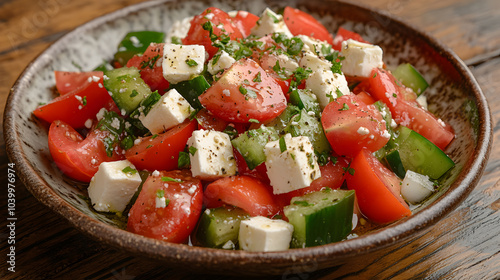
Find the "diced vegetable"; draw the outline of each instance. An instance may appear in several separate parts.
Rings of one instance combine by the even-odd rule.
[[[134,32],[131,32],[126,35],[118,45],[118,50],[114,57],[115,61],[119,63],[121,66],[125,66],[130,58],[131,58],[136,54],[144,53],[151,43],[160,43],[164,41],[165,34],[163,32],[147,31],[138,31]]]
[[[231,142],[244,158],[250,170],[254,169],[256,167],[265,161],[264,147],[268,142],[278,140],[278,134],[275,129],[271,127],[262,126],[257,129],[249,130],[241,134]]]
[[[241,220],[248,218],[250,215],[240,208],[230,207],[218,207],[220,208],[206,209],[202,214],[196,232],[196,240],[201,246],[226,249],[236,249],[238,246],[238,234]]]
[[[124,114],[121,115],[128,115],[138,107],[142,101],[150,95],[151,91],[149,87],[142,79],[138,69],[134,67],[128,68],[125,67],[111,70],[104,73],[104,87],[110,92],[113,99]]]
[[[433,179],[437,179],[454,166],[454,162],[441,150],[435,145],[425,138],[416,132],[406,127],[403,126],[398,129],[400,135],[397,139],[399,155],[400,155],[402,163],[406,170],[410,170],[428,176]]]
[[[292,242],[292,247],[299,248],[315,246],[340,241],[346,237],[351,232],[354,200],[354,191],[336,190],[327,189],[325,190],[316,192],[293,198],[290,205],[284,208],[284,212],[290,223],[294,226],[294,230]]]
[[[410,88],[419,96],[425,91],[429,85],[425,79],[412,65],[408,63],[404,63],[399,65],[392,73],[395,77],[401,81],[404,85]]]

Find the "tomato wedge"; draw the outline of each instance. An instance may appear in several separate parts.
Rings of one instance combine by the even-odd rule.
[[[158,92],[162,95],[168,90],[169,86],[169,82],[164,78],[163,73],[162,63],[163,59],[163,51],[164,43],[152,43],[141,56],[137,55],[133,56],[127,63],[126,67],[135,67],[139,69],[141,77],[148,86],[154,91],[158,90]]]
[[[286,108],[287,102],[284,94],[279,84],[270,76],[253,60],[243,58],[235,63],[227,70],[223,74],[218,81],[213,84],[206,92],[199,96],[200,103],[214,115],[229,122],[246,123],[252,120],[262,122],[275,118]]]
[[[194,130],[197,128],[196,120],[187,120],[187,121],[173,128],[162,134],[141,138],[140,143],[127,150],[125,156],[134,166],[140,170],[147,170],[151,171],[158,170],[173,170],[178,168],[178,164],[179,152],[183,151],[189,138]]]
[[[186,37],[181,41],[185,45],[191,45],[195,44],[204,46],[209,55],[209,59],[213,57],[217,52],[218,48],[212,45],[212,41],[210,37],[210,32],[204,29],[204,24],[210,21],[214,36],[220,36],[223,34],[228,35],[232,41],[240,38],[244,38],[237,26],[232,21],[230,17],[226,12],[214,7],[210,7],[200,14],[194,17],[191,22],[190,28]]]
[[[232,18],[233,23],[236,25],[244,37],[250,36],[251,30],[256,24],[259,19],[259,16],[258,16],[246,11],[238,11],[235,17]]]
[[[33,113],[35,116],[47,122],[51,123],[56,120],[61,120],[76,129],[85,127],[85,122],[89,119],[94,119],[101,108],[106,107],[112,99],[108,92],[104,87],[102,83],[103,74],[100,71],[100,75],[90,77],[96,77],[84,81],[82,86],[78,87],[75,86],[75,89],[56,98],[50,102],[35,109]],[[80,79],[87,74],[80,74],[71,75],[79,78]],[[79,81],[75,80],[74,84],[76,85]],[[62,90],[69,89],[68,87]]]
[[[249,176],[238,175],[219,179],[208,185],[205,191],[205,201],[207,208],[216,208],[221,206],[225,203],[231,205],[241,208],[252,216],[272,216],[277,213],[280,209],[274,200],[271,190],[271,187],[266,185],[257,179]]]
[[[393,222],[401,218],[412,214],[407,204],[402,198],[400,194],[400,179],[375,158],[369,150],[363,149],[353,160],[349,168],[346,177],[348,188],[356,191],[356,195],[360,210],[367,218],[374,222],[383,224]]]
[[[79,72],[54,71],[55,78],[57,91],[58,91],[60,95],[64,95],[73,91],[77,89],[82,89],[86,87],[90,81],[96,79],[102,80],[103,76],[103,71]]]
[[[306,35],[322,41],[325,41],[332,45],[333,39],[329,31],[325,27],[325,26],[318,21],[314,17],[307,13],[294,8],[288,6],[284,8],[283,18],[285,23],[290,31],[294,36],[301,35]]]
[[[127,230],[151,238],[177,243],[185,242],[194,228],[195,228],[203,206],[203,194],[201,181],[192,177],[189,171],[185,170],[177,170],[173,171],[161,171],[159,176],[150,176],[143,185],[140,193],[136,201],[129,212],[129,217],[127,225]],[[164,197],[165,201],[166,207],[157,207],[156,198]]]
[[[386,129],[385,123],[379,111],[372,105],[366,105],[355,95],[345,95],[328,104],[324,109],[321,120],[327,138],[331,145],[333,150],[338,154],[353,157],[364,147],[373,152],[383,147],[388,141],[390,137]]]
[[[373,70],[369,79],[370,83],[370,94],[375,98],[384,102],[389,108],[395,121],[399,124],[407,127],[422,135],[441,149],[444,150],[455,136],[452,127],[436,117],[433,114],[419,106],[412,96],[403,88],[398,84],[392,74],[382,69],[377,69]]]
[[[109,132],[96,129],[92,130],[85,139],[69,125],[61,121],[57,120],[50,125],[48,136],[48,144],[51,155],[54,161],[63,174],[73,179],[88,183],[97,171],[100,163],[121,160],[123,156],[120,149],[113,150],[112,156],[108,157],[103,140],[110,135]]]

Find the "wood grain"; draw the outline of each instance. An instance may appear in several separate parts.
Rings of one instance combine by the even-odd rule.
[[[500,2],[496,0],[443,0],[439,1],[429,0],[413,1],[363,0],[358,2],[387,11],[428,32],[447,45],[471,65],[471,70],[479,82],[489,102],[494,124],[494,147],[480,184],[458,208],[434,226],[421,233],[419,237],[397,246],[381,250],[375,257],[359,260],[358,264],[336,267],[321,271],[312,271],[313,265],[300,267],[288,274],[268,278],[289,279],[330,279],[340,276],[345,279],[410,279],[414,278],[449,279],[491,279],[500,278],[500,182],[500,156],[498,144],[500,140],[500,60]],[[166,268],[164,264],[130,255],[93,241],[73,228],[63,219],[38,202],[19,182],[16,186],[16,211],[18,220],[16,231],[16,273],[8,272],[6,262],[0,263],[0,278],[7,279],[229,279],[221,276],[190,275],[189,271],[184,271]],[[84,2],[64,0],[32,1],[28,0],[0,1],[0,55],[0,104],[4,104],[11,86],[27,64],[53,42],[82,23],[109,12],[140,1],[89,0]],[[2,136],[0,154],[1,182],[7,182],[7,157]],[[2,256],[8,251],[6,222],[3,218],[0,222],[2,229],[0,235]],[[5,214],[7,199],[5,187],[0,194],[0,207]]]

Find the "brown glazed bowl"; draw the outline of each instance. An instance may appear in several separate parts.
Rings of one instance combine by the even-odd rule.
[[[449,49],[425,33],[384,12],[342,1],[318,0],[275,1],[255,0],[250,1],[236,0],[191,1],[165,0],[137,4],[96,19],[74,30],[53,44],[28,66],[13,86],[6,105],[4,120],[4,132],[9,158],[16,164],[18,175],[31,193],[41,202],[65,218],[78,229],[97,240],[136,255],[163,261],[167,266],[188,268],[193,271],[226,274],[281,274],[307,263],[315,270],[340,265],[409,239],[431,226],[450,212],[471,192],[478,182],[486,164],[490,150],[492,138],[490,114],[486,100],[474,78],[460,59]],[[84,198],[87,194],[85,189],[64,177],[53,163],[48,149],[47,138],[47,127],[32,116],[31,112],[42,102],[48,102],[53,98],[54,70],[72,71],[91,70],[105,60],[111,59],[119,40],[130,30],[168,30],[173,21],[197,14],[209,6],[216,6],[226,11],[246,10],[259,15],[266,5],[276,10],[287,5],[297,7],[309,12],[323,23],[333,33],[341,26],[359,33],[367,40],[382,47],[385,61],[389,68],[408,61],[422,72],[431,86],[426,92],[431,110],[454,127],[457,137],[446,150],[457,165],[444,180],[444,186],[422,205],[414,210],[414,214],[397,222],[369,232],[357,238],[322,246],[278,252],[261,252],[231,251],[188,246],[184,244],[173,244],[144,237],[120,229],[114,220],[92,210]]]

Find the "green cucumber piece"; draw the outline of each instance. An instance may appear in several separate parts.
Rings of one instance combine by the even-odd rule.
[[[105,88],[110,92],[113,99],[122,112],[124,110],[127,115],[136,109],[144,99],[148,97],[151,93],[149,86],[143,81],[137,68],[133,67],[128,68],[125,67],[121,68],[115,69],[104,72],[105,77],[103,83]]]
[[[238,242],[239,227],[241,221],[250,217],[250,215],[240,208],[231,208],[219,207],[221,208],[208,209],[203,212],[199,221],[196,233],[196,241],[202,246],[206,247],[230,249],[236,249]]]
[[[299,109],[304,109],[308,112],[312,111],[313,112],[314,112],[316,117],[319,117],[321,112],[321,108],[319,102],[318,102],[316,97],[311,91],[307,90],[303,90],[297,89],[298,90],[293,90],[290,94],[290,103],[294,104],[294,105],[298,106]]]
[[[210,84],[203,75],[199,75],[187,81],[183,81],[173,85],[172,84],[172,88],[176,89],[188,102],[195,110],[203,108],[198,98],[202,93],[210,87]]]
[[[328,189],[311,193],[302,196],[293,198],[290,205],[284,208],[284,213],[290,223],[294,226],[294,230],[292,238],[291,247],[296,248],[301,248],[327,244],[343,240],[352,230],[352,225],[353,209],[355,194],[354,190],[335,190]]]
[[[264,151],[264,147],[268,142],[278,140],[279,136],[277,131],[271,127],[262,126],[257,129],[249,130],[241,134],[236,138],[231,141],[234,147],[238,150],[245,160],[248,166],[248,168],[252,170],[259,165],[265,161],[266,157]]]
[[[289,104],[283,112],[276,118],[265,126],[272,127],[277,130],[279,134],[282,134],[285,128],[288,124],[293,116],[297,114],[301,111],[297,106]]]
[[[307,136],[311,142],[315,151],[319,153],[323,153],[331,151],[331,147],[325,134],[321,122],[313,115],[309,115],[308,111],[303,108],[300,112],[292,117],[287,125],[284,129],[284,133],[290,133],[293,137],[302,136]]]
[[[401,158],[398,150],[392,150],[385,155],[384,160],[387,166],[391,167],[390,168],[399,178],[404,179],[405,175],[406,175],[406,171],[401,160]]]
[[[398,147],[399,154],[405,170],[411,170],[417,173],[428,176],[433,179],[437,179],[453,167],[455,164],[444,152],[431,142],[421,135],[407,127],[401,126],[399,129],[399,136],[396,140]]]
[[[114,60],[120,64],[121,66],[125,66],[130,58],[132,58],[134,55],[144,53],[151,43],[161,43],[164,41],[165,35],[163,32],[148,31],[138,31],[134,32],[131,32],[126,35],[118,45],[118,50],[114,56]]]
[[[419,96],[429,85],[425,79],[410,63],[405,63],[400,65],[392,72],[393,76],[402,82],[405,86],[410,88]]]

